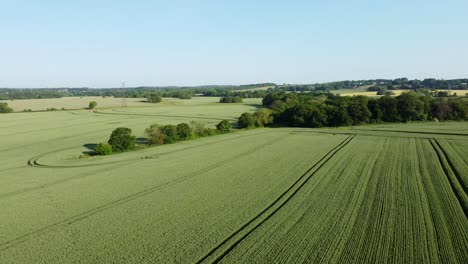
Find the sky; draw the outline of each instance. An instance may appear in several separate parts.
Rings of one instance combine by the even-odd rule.
[[[305,1],[245,0],[201,1],[136,1],[100,0],[50,1],[0,0],[0,87],[21,88],[48,87],[120,87],[124,81],[127,87],[176,85],[181,86],[215,84],[245,84],[266,82],[299,84],[346,80],[385,78],[468,78],[468,0],[425,1],[415,0],[356,1],[350,0]]]

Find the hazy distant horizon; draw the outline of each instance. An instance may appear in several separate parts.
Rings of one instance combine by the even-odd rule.
[[[468,75],[468,17],[465,13],[468,8],[468,2],[459,0],[437,1],[363,1],[336,1],[319,3],[310,1],[237,1],[233,2],[219,1],[140,1],[136,2],[112,1],[36,1],[27,0],[3,3],[0,12],[0,30],[2,34],[0,45],[0,88],[120,87],[123,81],[127,87],[146,86],[186,86],[244,84],[268,82],[300,84],[347,80],[406,77],[410,79],[436,78],[453,79]]]

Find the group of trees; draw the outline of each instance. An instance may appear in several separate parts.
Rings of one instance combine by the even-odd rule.
[[[268,109],[261,109],[254,113],[252,113],[246,112],[241,115],[238,120],[238,127],[241,128],[248,128],[263,127],[269,125],[273,123],[273,119],[272,112]]]
[[[189,140],[194,138],[211,136],[219,134],[230,133],[232,130],[232,124],[227,120],[223,120],[216,125],[216,129],[212,128],[206,128],[204,124],[200,122],[193,121],[189,124],[185,123],[181,123],[177,125],[161,125],[155,124],[146,129],[145,132],[147,139],[148,145],[154,145],[171,144],[180,141]],[[136,143],[136,137],[132,133],[131,129],[123,127],[119,127],[112,132],[107,143],[99,143],[94,148],[94,153],[97,155],[109,155],[118,152],[124,152],[133,149]]]
[[[220,99],[219,103],[242,103],[243,101],[242,97],[238,96],[226,96],[221,98]]]
[[[177,125],[165,125],[161,126],[157,124],[152,125],[145,130],[147,137],[149,145],[154,145],[171,144],[177,141],[186,140],[193,138],[193,132],[190,126],[186,123],[181,123]]]
[[[96,155],[109,155],[113,153],[120,152],[124,152],[133,149],[136,141],[136,137],[132,134],[132,130],[128,128],[124,127],[120,127],[113,130],[107,143],[100,143],[95,146],[94,150]]]
[[[209,128],[205,128],[204,124],[200,122],[191,122],[190,125],[186,123],[181,123],[177,125],[162,125],[154,124],[149,127],[145,131],[149,145],[155,145],[170,144],[174,143],[178,141],[182,141],[192,139],[199,137],[203,137],[210,136],[218,134],[227,133],[231,132],[232,126],[228,120],[224,120],[217,124],[217,129]]]
[[[9,107],[7,103],[0,102],[0,113],[9,113],[13,111],[13,109]]]
[[[343,126],[385,122],[402,122],[432,120],[468,120],[468,103],[462,99],[450,98],[434,98],[430,96],[410,91],[396,97],[386,96],[376,99],[363,96],[343,97],[331,94],[324,96],[318,96],[311,94],[281,93],[271,93],[263,99],[263,105],[271,110],[269,117],[273,119],[268,124],[285,125],[303,127]],[[239,127],[253,127],[255,122],[254,114],[243,113],[239,119]]]
[[[407,78],[398,78],[396,79],[379,79],[348,81],[350,80],[343,81],[311,84],[290,84],[276,85],[273,90],[277,92],[282,91],[307,92],[319,92],[343,89],[350,89],[362,86],[371,86],[368,91],[376,91],[384,89],[386,90],[401,89],[408,89],[412,90],[421,89],[427,89],[431,90],[438,89],[461,89],[465,90],[468,89],[468,79],[457,79],[447,80],[430,78],[422,80],[410,80]]]

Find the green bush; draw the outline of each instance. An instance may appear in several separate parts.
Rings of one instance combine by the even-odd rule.
[[[162,131],[160,126],[156,124],[154,124],[145,130],[146,136],[147,134],[148,143],[151,145],[160,145],[165,143],[166,136]]]
[[[241,115],[238,120],[238,127],[241,128],[251,128],[255,127],[256,119],[254,115],[246,112]]]
[[[204,136],[205,124],[201,122],[197,121],[191,121],[190,124],[190,126],[194,135],[198,137],[202,137]]]
[[[94,151],[96,155],[111,155],[113,151],[112,150],[112,146],[110,144],[106,143],[100,143],[95,146]]]
[[[218,130],[217,129],[209,128],[205,128],[202,133],[203,138],[204,137],[213,136],[218,134]]]
[[[131,134],[131,129],[123,127],[120,127],[115,129],[112,133],[108,142],[112,147],[113,152],[119,152],[126,151],[132,149],[135,145],[136,137]]]
[[[89,109],[93,109],[97,106],[97,102],[93,101],[92,100],[89,104]]]
[[[146,96],[148,103],[158,103],[162,102],[162,97],[157,94],[149,94]]]
[[[165,135],[165,139],[164,143],[167,144],[175,143],[178,139],[177,129],[175,125],[166,125],[161,127],[161,132]]]
[[[181,123],[176,126],[176,128],[178,140],[184,140],[191,139],[193,136],[192,128],[186,123]]]
[[[218,123],[216,127],[219,132],[223,133],[227,133],[231,132],[232,128],[232,127],[231,123],[227,120],[224,120],[219,123]]]
[[[9,107],[7,103],[4,103],[0,102],[0,113],[9,113],[13,111],[13,109]]]

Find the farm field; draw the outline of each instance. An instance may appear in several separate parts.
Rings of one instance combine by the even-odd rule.
[[[468,122],[391,124],[338,128],[307,129],[303,128],[264,128],[182,142],[103,157],[78,158],[90,145],[106,141],[115,127],[129,127],[137,137],[143,137],[145,128],[152,124],[174,124],[196,120],[212,127],[223,119],[234,120],[243,112],[252,112],[260,107],[261,99],[247,99],[241,104],[218,104],[218,98],[169,99],[155,105],[135,101],[121,108],[117,98],[108,105],[99,102],[96,111],[82,110],[3,114],[0,118],[0,263],[335,263],[468,263]],[[57,104],[81,105],[79,98],[74,98],[79,103],[66,101]],[[32,108],[26,101],[17,109]],[[30,100],[41,110],[44,103]]]
[[[0,102],[4,102],[16,112],[21,112],[24,110],[41,111],[52,108],[59,110],[63,108],[66,110],[71,110],[84,109],[88,107],[89,102],[96,101],[98,104],[97,108],[135,107],[155,107],[155,105],[147,103],[145,98],[122,98],[89,96],[87,97],[69,97],[46,99],[35,99],[13,100],[0,100]],[[195,97],[194,100],[182,100],[174,98],[164,98],[163,102],[156,107],[171,105],[194,105],[211,104],[219,102],[219,97]],[[243,100],[248,104],[254,104],[261,103],[261,99],[255,98],[250,98]]]
[[[336,90],[330,91],[335,94],[338,93],[343,96],[350,96],[359,95],[373,97],[381,97],[384,95],[377,95],[377,91],[367,91],[368,86],[363,86],[352,89],[346,89]],[[468,94],[468,90],[451,90],[449,94],[453,96],[453,95],[460,96],[464,96]],[[411,90],[403,89],[397,89],[393,90],[389,90],[395,94],[391,96],[396,96],[400,95],[404,92],[407,92]],[[437,90],[440,91],[448,91],[446,90]]]

